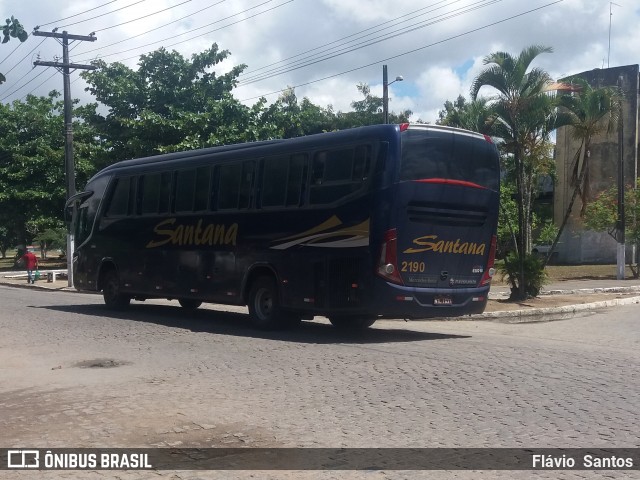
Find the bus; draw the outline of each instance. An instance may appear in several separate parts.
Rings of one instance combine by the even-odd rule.
[[[74,288],[83,291],[102,292],[106,306],[122,310],[133,300],[163,299],[177,300],[184,309],[197,309],[203,302],[247,306],[252,324],[270,330],[322,316],[340,328],[367,328],[380,318],[423,319],[481,313],[485,308],[494,270],[500,175],[498,150],[489,136],[444,126],[401,124],[368,126],[284,140],[273,140],[195,150],[121,161],[101,170],[89,180],[84,190],[68,200],[66,210],[74,212],[72,225],[76,247],[72,257]]]

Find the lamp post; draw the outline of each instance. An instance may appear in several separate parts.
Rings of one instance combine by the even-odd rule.
[[[388,82],[387,69],[387,65],[383,65],[383,108],[384,124],[389,124],[389,120],[388,101],[389,103],[388,94],[388,86],[397,81],[403,81],[403,76],[397,76],[392,82]]]

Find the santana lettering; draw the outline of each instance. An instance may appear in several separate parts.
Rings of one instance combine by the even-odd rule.
[[[457,238],[455,241],[447,240],[438,240],[437,235],[428,235],[413,240],[413,244],[422,248],[408,248],[402,253],[420,253],[428,251],[432,251],[440,253],[449,253],[469,255],[485,255],[485,244],[481,244],[470,242],[464,242]]]
[[[169,218],[157,224],[154,228],[154,233],[161,238],[150,241],[145,248],[155,248],[169,243],[173,245],[184,246],[201,246],[230,245],[235,246],[237,241],[238,224],[234,223],[229,226],[222,224],[213,224],[203,225],[202,219],[198,220],[197,225],[178,225],[174,226],[176,222],[176,218]]]

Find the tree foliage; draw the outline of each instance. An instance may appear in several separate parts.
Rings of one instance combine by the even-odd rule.
[[[4,44],[10,41],[11,38],[15,38],[22,42],[26,41],[28,37],[28,33],[24,29],[22,25],[18,20],[11,16],[11,18],[7,18],[6,23],[3,27],[2,33],[3,35],[2,43]],[[6,77],[0,72],[0,85],[6,81]]]
[[[586,207],[584,217],[584,226],[591,230],[601,232],[607,232],[615,239],[618,225],[618,188],[617,185],[599,193]],[[625,243],[640,244],[640,177],[636,181],[635,189],[632,185],[625,185],[624,190],[625,234]],[[632,258],[629,262],[635,279],[639,277],[639,270],[637,265],[634,267]]]
[[[140,57],[139,68],[134,70],[120,63],[108,64],[101,60],[96,62],[97,70],[83,72],[82,76],[89,85],[88,89],[108,111],[106,115],[100,113],[97,105],[82,112],[84,120],[95,128],[102,144],[102,164],[109,164],[119,160],[197,148],[255,140],[265,135],[258,122],[253,122],[251,116],[261,113],[244,106],[232,96],[231,91],[245,66],[239,65],[222,75],[217,75],[214,68],[229,56],[229,52],[214,46],[199,54],[194,54],[189,61],[175,51],[170,52],[163,48]]]
[[[27,96],[25,103],[17,101],[10,105],[0,105],[0,224],[7,229],[6,235],[12,243],[28,243],[39,232],[51,227],[59,226],[66,194],[66,184],[64,174],[64,138],[63,103],[59,98],[59,94],[54,91],[47,97]],[[77,180],[83,184],[93,169],[89,163],[80,158],[76,164]]]
[[[610,87],[602,87],[594,88],[582,78],[576,77],[568,80],[573,86],[572,91],[559,97],[558,103],[575,139],[579,140],[579,146],[575,153],[571,167],[571,176],[570,185],[575,187],[562,221],[545,262],[548,262],[569,220],[576,199],[579,195],[583,204],[579,215],[583,217],[591,197],[590,186],[590,151],[592,139],[600,134],[613,132],[618,124],[623,97],[622,93],[618,88]]]
[[[502,140],[501,148],[513,160],[511,171],[515,181],[517,201],[517,255],[520,267],[520,274],[517,283],[519,292],[512,292],[512,298],[524,299],[532,292],[527,286],[525,267],[533,264],[527,260],[532,247],[531,209],[535,186],[539,172],[538,165],[544,160],[550,135],[557,124],[553,100],[546,94],[546,89],[551,80],[547,71],[530,66],[540,54],[552,52],[551,48],[535,45],[523,49],[516,57],[507,52],[496,52],[485,57],[484,62],[486,66],[473,81],[471,89],[472,100],[477,100],[479,92],[483,87],[487,86],[497,90],[498,94],[490,100],[491,116],[489,123],[492,134]]]

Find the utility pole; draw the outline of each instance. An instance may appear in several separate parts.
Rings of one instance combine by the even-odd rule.
[[[625,277],[625,255],[626,251],[625,240],[625,217],[624,174],[624,151],[623,144],[624,140],[623,119],[622,110],[619,114],[618,135],[618,177],[617,181],[618,191],[618,197],[616,231],[616,239],[618,243],[617,248],[617,279],[622,281]],[[618,80],[618,87],[622,92],[623,84],[623,79],[621,75]]]
[[[73,35],[64,30],[62,33],[50,32],[40,32],[36,30],[32,33],[35,36],[52,37],[62,41],[63,51],[63,63],[38,61],[34,62],[34,66],[49,66],[54,67],[63,73],[64,116],[65,130],[65,165],[66,187],[67,200],[76,193],[75,182],[75,171],[73,153],[72,103],[70,88],[70,70],[82,69],[87,70],[95,70],[97,67],[90,65],[74,64],[69,62],[69,40],[86,41],[94,41],[98,39],[92,34],[89,36]],[[75,221],[75,205],[72,226],[67,237],[67,270],[68,286],[73,286],[73,275],[72,262],[74,250],[74,230],[73,226]]]

